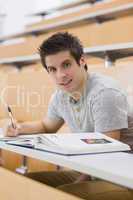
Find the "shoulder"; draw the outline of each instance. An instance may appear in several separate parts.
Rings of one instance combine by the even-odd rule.
[[[128,106],[127,97],[119,90],[110,88],[106,88],[102,90],[101,89],[99,93],[92,98],[91,104],[93,111],[101,111],[105,113],[107,113],[111,115],[114,113],[118,113],[118,111],[120,115],[122,111],[123,112],[127,113],[128,111]]]
[[[104,101],[102,102],[107,102],[108,104],[112,102],[114,104],[116,101],[118,104],[119,100],[121,103],[121,100],[126,100],[127,98],[124,92],[118,89],[112,88],[103,88],[105,89],[101,89],[95,97],[95,99],[98,99]]]
[[[89,81],[90,83],[88,92],[87,96],[88,100],[99,99],[97,98],[102,98],[102,97],[107,99],[120,96],[126,97],[126,92],[122,89],[117,81],[110,77],[106,76],[100,74],[92,73],[90,77],[90,81]]]

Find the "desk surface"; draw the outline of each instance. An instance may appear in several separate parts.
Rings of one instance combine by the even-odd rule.
[[[133,172],[132,174],[133,168],[133,154],[123,153],[124,152],[110,153],[98,154],[94,154],[75,156],[65,156],[38,150],[23,147],[15,146],[7,144],[4,142],[0,142],[0,148],[3,149],[15,152],[19,154],[49,162],[55,164],[70,168],[79,171],[83,173],[89,174],[96,177],[112,182],[129,188],[133,189]]]

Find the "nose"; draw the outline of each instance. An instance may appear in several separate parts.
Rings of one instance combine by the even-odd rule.
[[[56,74],[56,78],[57,80],[61,80],[64,79],[64,78],[66,75],[64,71],[60,69],[58,69]]]

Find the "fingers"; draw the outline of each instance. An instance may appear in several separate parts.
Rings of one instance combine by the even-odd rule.
[[[12,125],[9,125],[7,129],[7,134],[6,132],[7,136],[17,136],[18,135],[18,131],[17,128],[13,128]]]
[[[13,128],[11,121],[10,123],[9,121],[5,128],[4,132],[4,136],[9,136],[10,137],[17,136],[19,133],[19,131],[20,127],[18,123],[17,125],[16,121],[14,125],[16,125],[14,127],[16,128]]]

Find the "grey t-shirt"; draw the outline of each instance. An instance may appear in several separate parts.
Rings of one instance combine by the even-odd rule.
[[[128,122],[127,118],[128,112],[128,105],[126,95],[124,91],[120,87],[116,81],[109,77],[99,74],[93,73],[89,73],[85,88],[81,97],[79,101],[75,103],[73,102],[71,97],[65,92],[61,90],[57,90],[52,96],[49,105],[47,114],[49,118],[59,120],[63,119],[67,124],[70,128],[72,132],[92,132],[96,131],[101,132],[107,132],[109,131],[123,129],[128,127]]]

